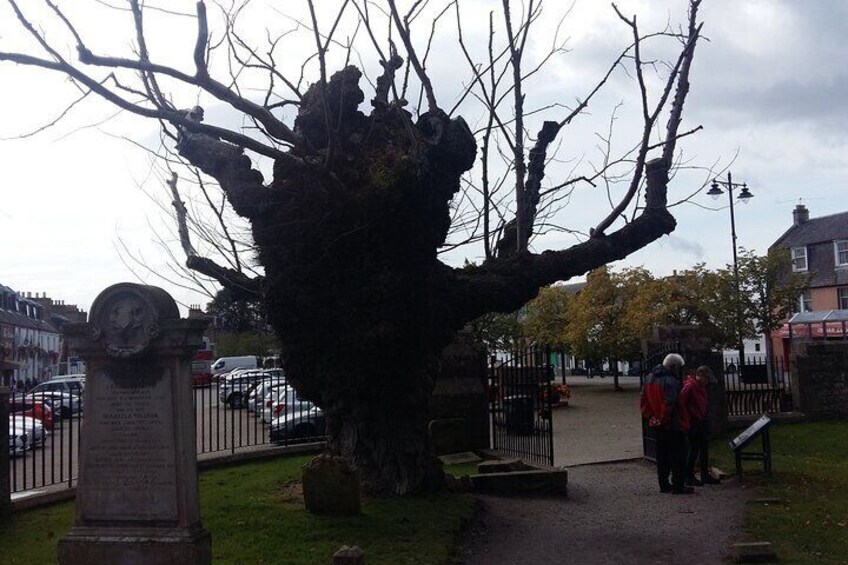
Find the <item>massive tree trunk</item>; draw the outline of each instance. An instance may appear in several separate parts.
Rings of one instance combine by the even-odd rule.
[[[263,292],[269,320],[279,335],[289,377],[301,394],[319,404],[328,416],[329,448],[361,466],[370,490],[403,493],[438,484],[439,472],[430,455],[427,439],[429,404],[440,352],[464,321],[455,317],[450,302],[449,270],[437,259],[437,249],[444,243],[450,224],[449,203],[459,188],[460,175],[472,166],[476,150],[474,138],[462,120],[449,120],[443,113],[425,114],[415,124],[401,106],[378,105],[369,117],[356,110],[364,97],[357,84],[361,73],[351,66],[333,76],[323,94],[318,83],[306,94],[294,131],[323,158],[297,167],[277,166],[272,184],[258,196],[250,191],[256,175],[241,158],[208,159],[227,151],[209,151],[209,144],[222,144],[204,136],[186,135],[179,147],[185,157],[228,184],[230,194],[250,194],[243,199],[235,197],[236,210],[250,217],[260,262],[265,268]],[[328,122],[336,128],[327,134]],[[316,154],[303,152],[307,159]]]

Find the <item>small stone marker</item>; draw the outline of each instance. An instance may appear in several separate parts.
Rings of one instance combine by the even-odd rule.
[[[479,456],[472,452],[464,452],[460,453],[457,453],[439,456],[439,458],[444,465],[457,465],[478,462],[482,460]]]
[[[753,563],[774,562],[778,560],[770,542],[748,542],[746,543],[738,543],[734,544],[735,560],[738,563]]]
[[[310,462],[303,466],[303,493],[305,506],[308,511],[318,514],[343,516],[360,514],[361,508],[360,475],[341,457],[323,454],[313,458]]]
[[[334,555],[333,558],[332,565],[364,565],[365,561],[364,556],[365,554],[363,550],[357,546],[350,547],[345,545],[340,548]]]
[[[86,360],[88,377],[84,397],[85,412],[80,437],[79,476],[74,527],[59,543],[60,565],[169,565],[173,564],[202,565],[211,563],[211,539],[201,525],[198,498],[196,436],[190,366],[193,354],[201,340],[206,321],[181,319],[173,298],[160,288],[121,282],[104,290],[93,302],[89,323],[68,325],[71,345]]]
[[[524,471],[537,470],[537,468],[528,465],[519,459],[494,459],[481,462],[477,465],[478,474],[503,473],[517,472]]]

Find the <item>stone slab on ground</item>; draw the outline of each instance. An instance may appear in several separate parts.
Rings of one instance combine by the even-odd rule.
[[[342,546],[333,556],[332,565],[365,565],[365,553],[359,546]]]
[[[470,477],[476,492],[506,495],[523,494],[539,494],[567,496],[568,471],[564,469],[556,470],[536,470],[478,474]]]
[[[538,470],[536,468],[529,465],[518,459],[494,459],[480,462],[477,467],[478,474],[503,473],[508,473],[522,471]]]
[[[472,452],[464,452],[460,453],[449,454],[440,456],[439,458],[444,465],[457,465],[477,462],[482,461],[482,458]]]
[[[770,542],[745,542],[734,544],[735,562],[740,563],[764,563],[777,561],[777,556]]]

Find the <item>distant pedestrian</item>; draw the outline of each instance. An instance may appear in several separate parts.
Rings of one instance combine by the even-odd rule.
[[[709,439],[711,431],[709,408],[708,385],[714,380],[713,373],[709,367],[703,365],[698,367],[694,375],[687,377],[680,396],[680,403],[688,414],[690,425],[688,436],[689,451],[687,461],[687,473],[686,484],[690,486],[698,486],[720,484],[719,480],[712,477],[709,472]],[[700,481],[695,475],[695,466],[698,462],[700,473]]]
[[[682,369],[685,362],[681,355],[673,353],[666,356],[662,364],[655,367],[643,386],[640,398],[640,408],[643,416],[656,434],[656,448],[657,474],[660,491],[664,493],[681,494],[692,494],[693,488],[685,486],[687,449],[688,413],[680,406],[681,379]],[[669,473],[672,479],[669,483]]]

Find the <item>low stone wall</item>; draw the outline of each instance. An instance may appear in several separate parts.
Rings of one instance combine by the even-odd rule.
[[[848,342],[804,342],[793,346],[790,362],[793,377],[792,386],[796,407],[811,420],[844,419],[848,418]]]

